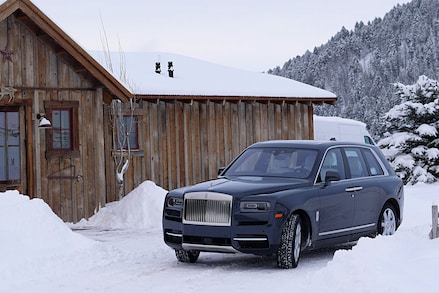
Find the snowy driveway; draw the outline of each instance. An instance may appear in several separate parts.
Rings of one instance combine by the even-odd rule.
[[[439,255],[439,239],[431,240],[427,236],[431,228],[431,204],[437,201],[439,184],[407,186],[403,224],[394,236],[389,237],[363,238],[350,250],[326,250],[304,254],[297,269],[287,270],[277,269],[275,258],[239,254],[233,255],[202,253],[196,264],[179,263],[171,249],[164,244],[160,227],[163,191],[158,195],[155,185],[146,184],[117,203],[109,204],[98,213],[94,219],[75,227],[75,233],[51,211],[47,204],[38,199],[30,199],[15,192],[0,193],[0,292],[29,293],[80,293],[84,292],[101,293],[127,292],[131,293],[180,292],[249,292],[253,293],[277,291],[306,293],[311,292],[364,293],[396,292],[400,293],[425,292],[430,291],[437,286]]]
[[[334,254],[334,250],[325,250],[304,254],[298,268],[294,270],[283,270],[276,268],[276,257],[264,257],[240,254],[230,254],[202,253],[196,264],[179,263],[176,259],[173,251],[163,243],[161,231],[150,232],[143,230],[126,231],[86,229],[87,230],[77,230],[78,233],[111,247],[108,251],[113,251],[115,262],[83,272],[83,277],[80,272],[71,283],[67,285],[68,280],[59,280],[68,290],[63,292],[207,292],[256,292],[266,292],[277,286],[306,288],[310,278],[310,274],[323,267],[331,260]]]

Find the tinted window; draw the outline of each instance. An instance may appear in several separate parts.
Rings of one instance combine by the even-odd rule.
[[[338,148],[334,149],[332,149],[327,152],[323,161],[323,162],[319,175],[317,182],[323,182],[325,181],[325,177],[327,172],[330,171],[338,172],[340,176],[340,179],[344,179],[346,178],[345,174],[345,170],[343,162],[343,158],[341,152],[342,151]]]
[[[360,150],[361,149],[355,148],[346,148],[345,151],[346,158],[350,173],[350,178],[356,178],[368,176],[368,174],[366,166]]]
[[[259,176],[282,177],[303,178],[307,178],[312,170],[316,160],[317,154],[316,150],[285,148],[252,148],[245,151],[232,165],[226,172],[224,176]]]
[[[366,160],[366,161],[369,172],[370,175],[373,176],[380,175],[384,175],[383,169],[382,168],[374,154],[373,154],[371,150],[367,149],[362,150]]]

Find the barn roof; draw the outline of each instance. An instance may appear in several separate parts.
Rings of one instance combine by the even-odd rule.
[[[335,103],[336,95],[328,91],[290,79],[269,74],[238,69],[224,66],[181,55],[161,52],[140,52],[136,53],[130,52],[114,52],[110,54],[111,64],[116,76],[124,76],[124,82],[137,97],[144,99],[186,99],[191,100],[195,99],[224,100],[241,100],[282,102]],[[102,52],[90,52],[98,60],[109,60]],[[169,77],[168,70],[168,62],[172,62],[173,72],[173,78]],[[161,74],[155,72],[157,62],[160,63]],[[124,72],[120,73],[121,67]]]
[[[115,97],[125,101],[132,97],[132,93],[100,64],[83,49],[69,36],[29,0],[8,0],[6,1],[0,1],[0,22],[12,15],[36,34],[41,41],[53,49],[55,53],[74,69],[77,73],[97,87],[103,86],[104,90],[104,97],[107,102]]]
[[[13,15],[37,35],[39,39],[50,47],[62,58],[79,74],[95,86],[102,86],[104,90],[104,97],[106,101],[116,98],[126,101],[133,97],[149,100],[165,99],[194,100],[223,100],[274,102],[328,103],[333,104],[337,99],[335,95],[328,91],[293,80],[268,74],[237,69],[224,66],[181,55],[161,52],[119,53],[111,53],[111,66],[114,70],[109,69],[108,59],[100,52],[87,52],[82,48],[66,33],[29,0],[0,0],[0,22]],[[168,74],[168,61],[173,61],[174,77],[170,78]],[[161,68],[161,74],[155,73],[155,62],[160,62]]]

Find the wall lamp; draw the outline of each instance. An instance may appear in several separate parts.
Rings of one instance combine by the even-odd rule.
[[[39,128],[50,128],[52,126],[50,120],[47,119],[44,115],[38,114],[37,113],[36,117],[39,122],[38,125]]]

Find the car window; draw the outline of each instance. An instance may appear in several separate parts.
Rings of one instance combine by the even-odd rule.
[[[258,163],[261,164],[261,152],[255,152],[250,150],[250,151],[245,152],[240,158],[240,159],[241,164],[235,165],[236,166],[234,170],[236,172],[252,172],[256,170],[256,166]]]
[[[343,159],[340,148],[336,148],[328,151],[325,156],[322,166],[320,170],[317,182],[324,182],[325,180],[326,173],[329,171],[334,171],[339,173],[340,177],[340,179],[345,179],[345,171],[343,161]]]
[[[364,136],[364,141],[366,144],[375,145],[375,144],[372,138],[368,136]]]
[[[370,149],[364,149],[363,151],[364,157],[365,157],[370,176],[384,175],[384,172],[376,157],[372,152]]]
[[[224,175],[235,176],[259,176],[282,177],[307,178],[316,162],[317,154],[316,150],[284,148],[253,148],[245,151],[232,165],[226,172]]]
[[[363,157],[359,148],[346,148],[345,151],[346,158],[350,173],[350,178],[357,178],[364,177],[368,176],[368,174],[365,163]]]

